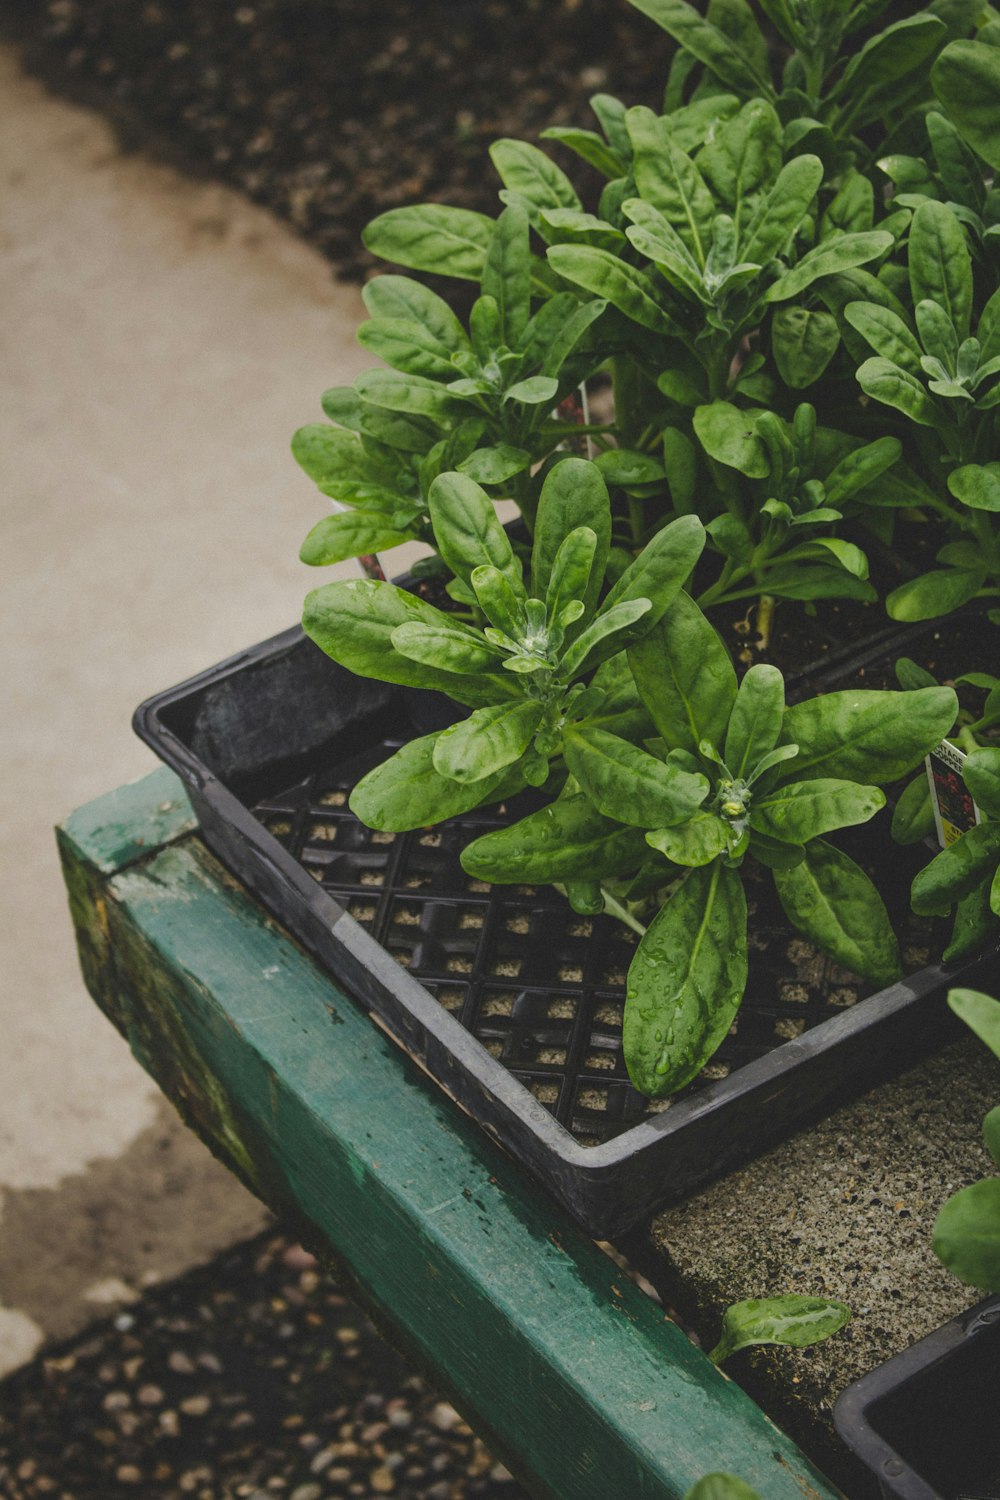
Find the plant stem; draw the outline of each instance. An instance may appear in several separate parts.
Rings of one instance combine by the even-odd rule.
[[[647,928],[642,924],[614,897],[601,885],[601,892],[604,902],[604,910],[605,914],[615,917],[641,937],[645,935]]]

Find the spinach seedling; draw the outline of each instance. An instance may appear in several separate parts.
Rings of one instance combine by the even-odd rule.
[[[474,600],[483,626],[447,613],[391,584],[363,580],[334,583],[311,593],[306,602],[304,629],[335,660],[364,676],[444,692],[474,712],[447,728],[410,742],[356,785],[350,806],[369,826],[397,831],[434,823],[529,785],[543,787],[570,725],[587,724],[640,732],[647,719],[619,653],[662,616],[694,566],[705,540],[697,518],[685,517],[660,531],[601,601],[611,522],[607,489],[593,463],[568,457],[551,468],[541,489],[529,587],[523,582],[521,565],[487,495],[473,481],[459,474],[440,475],[430,489],[430,513],[440,554]],[[694,777],[678,782],[682,811]]]
[[[985,1291],[1000,1292],[1000,1178],[991,1176],[961,1190],[947,1201],[936,1218],[932,1233],[932,1247],[942,1263],[964,1282]],[[950,1007],[1000,1059],[1000,1002],[976,991],[955,988],[947,995]],[[1000,1107],[995,1107],[985,1117],[982,1129],[985,1144],[995,1164],[1000,1168]]]
[[[912,318],[901,304],[850,302],[842,309],[845,320],[875,352],[857,370],[857,379],[866,396],[900,412],[919,429],[927,429],[924,444],[931,459],[926,504],[952,521],[969,539],[949,542],[937,556],[945,567],[920,575],[897,588],[886,600],[891,617],[909,622],[947,613],[976,596],[1000,595],[1000,533],[994,516],[1000,511],[1000,465],[995,459],[1000,403],[1000,290],[989,298],[972,333],[974,290],[972,264],[962,224],[948,204],[925,198],[914,213],[908,241],[909,286],[914,308]]]
[[[962,774],[966,786],[984,816],[982,821],[940,852],[914,879],[911,891],[912,908],[921,915],[943,914],[955,910],[955,922],[950,942],[943,955],[945,962],[954,962],[980,949],[1000,933],[1000,748],[976,748],[964,762]]]
[[[629,970],[622,1040],[626,1064],[636,1088],[654,1098],[675,1091],[697,1075],[733,1024],[747,981],[747,906],[739,868],[748,854],[772,871],[779,898],[792,924],[843,965],[883,986],[901,976],[898,946],[881,897],[861,868],[822,836],[870,819],[885,802],[877,783],[891,781],[911,770],[954,723],[957,699],[949,687],[910,692],[838,692],[785,708],[782,674],[768,665],[753,666],[738,686],[729,654],[693,600],[681,593],[656,626],[626,652],[638,692],[659,737],[644,749],[604,726],[572,724],[564,735],[564,757],[573,781],[602,822],[583,826],[582,842],[588,853],[606,849],[614,827],[643,829],[646,844],[664,858],[660,883],[671,891],[643,934]],[[470,843],[462,856],[466,871],[491,881],[554,878],[552,810],[547,810]],[[696,806],[683,816],[670,788],[682,776],[688,789],[701,788]],[[636,876],[645,869],[638,861],[620,874]]]

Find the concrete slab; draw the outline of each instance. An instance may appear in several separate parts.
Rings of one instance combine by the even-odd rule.
[[[192,182],[140,155],[124,156],[101,118],[57,100],[20,74],[12,51],[0,51],[0,254],[3,450],[3,712],[0,741],[6,775],[0,794],[4,999],[0,1075],[0,1233],[0,1372],[29,1356],[43,1337],[67,1333],[152,1278],[176,1273],[262,1225],[261,1209],[166,1112],[146,1077],[86,996],[77,968],[51,827],[70,808],[154,765],[128,727],[138,700],[293,622],[315,574],[297,562],[297,546],[324,503],[287,454],[293,428],[320,416],[319,393],[371,364],[352,336],[363,311],[358,290],[334,283],[328,264],[264,212],[217,185]]]

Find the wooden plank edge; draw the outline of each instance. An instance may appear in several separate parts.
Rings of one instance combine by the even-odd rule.
[[[139,1058],[198,1132],[270,1206],[310,1222],[482,1431],[516,1470],[531,1465],[534,1492],[551,1500],[605,1500],[608,1494],[678,1500],[704,1471],[733,1471],[771,1500],[829,1500],[838,1493],[735,1384],[725,1379],[501,1153],[439,1096],[274,923],[223,873],[197,840],[189,839],[106,882],[104,922],[113,953],[117,996],[112,1014]]]

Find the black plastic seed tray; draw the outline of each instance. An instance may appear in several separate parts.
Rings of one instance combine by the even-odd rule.
[[[849,1092],[871,1084],[953,1033],[943,993],[949,983],[974,983],[997,963],[995,954],[948,972],[930,961],[936,935],[908,913],[908,883],[925,854],[891,847],[886,831],[854,830],[849,846],[883,888],[913,973],[877,996],[788,929],[767,882],[751,893],[751,984],[731,1034],[699,1078],[670,1101],[647,1101],[632,1089],[622,1062],[620,1040],[625,975],[635,939],[610,918],[581,918],[549,887],[489,887],[465,875],[458,857],[467,841],[520,810],[481,809],[432,830],[396,835],[370,831],[349,814],[347,796],[359,776],[415,732],[410,711],[428,697],[356,677],[334,664],[295,628],[145,702],[136,713],[136,730],[185,781],[207,844],[482,1126],[533,1172],[592,1234],[612,1237],[724,1169],[766,1147]],[[831,654],[799,680],[811,690],[864,683],[901,653],[896,632],[881,632],[878,647]]]
[[[1000,1500],[1000,1317],[1000,1298],[994,1296],[948,1323],[849,1387],[837,1401],[833,1417],[840,1436],[877,1479],[884,1500]]]

